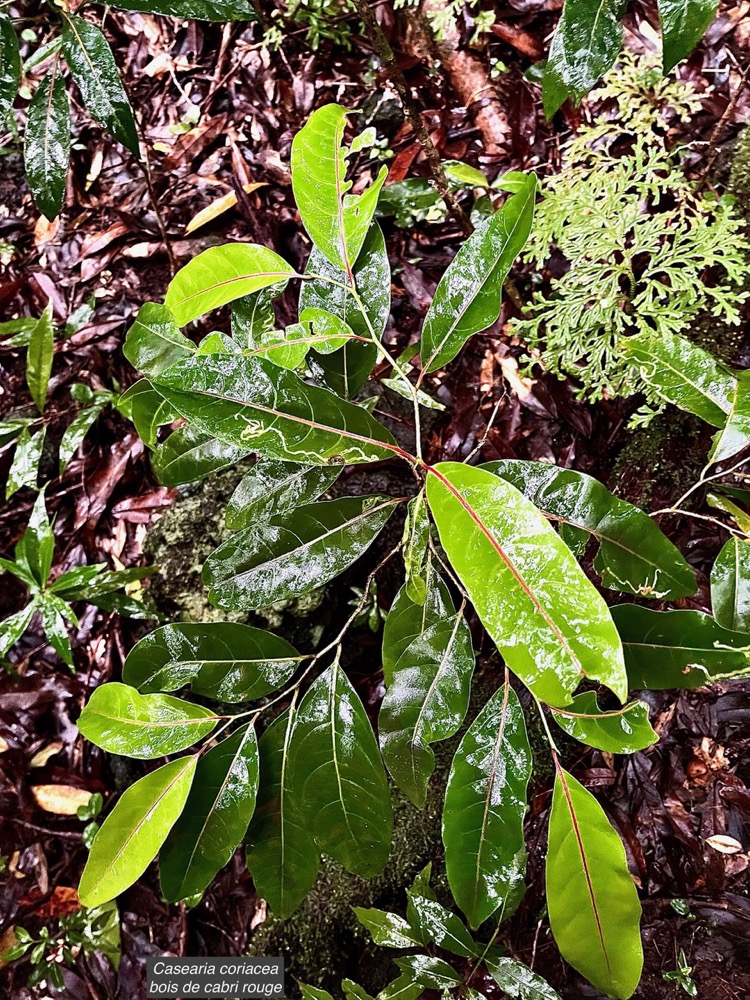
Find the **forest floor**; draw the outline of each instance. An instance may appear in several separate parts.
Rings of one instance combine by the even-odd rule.
[[[207,247],[233,239],[268,245],[301,268],[308,252],[292,198],[288,160],[292,138],[314,108],[329,100],[360,108],[393,154],[390,180],[428,175],[424,157],[352,16],[336,22],[349,47],[325,40],[313,51],[302,26],[294,25],[280,51],[265,50],[259,25],[207,25],[111,11],[107,28],[149,151],[150,171],[76,112],[76,141],[64,212],[54,225],[40,219],[26,187],[19,152],[7,145],[0,180],[0,241],[10,248],[0,280],[0,318],[39,314],[50,298],[59,324],[93,297],[96,311],[81,329],[57,344],[48,411],[48,441],[55,446],[71,416],[70,385],[123,389],[137,378],[120,351],[126,331],[142,302],[162,299],[173,269]],[[750,715],[747,684],[719,684],[693,692],[646,694],[661,742],[647,751],[617,760],[596,751],[576,750],[570,761],[578,778],[597,793],[621,834],[643,894],[646,973],[636,996],[645,1000],[683,996],[680,985],[664,981],[683,949],[702,999],[750,998],[750,901],[747,890],[747,855],[723,856],[704,842],[715,832],[746,842],[750,831]],[[129,773],[78,737],[74,722],[94,686],[118,677],[125,655],[145,625],[85,607],[74,640],[75,673],[64,668],[35,626],[27,632],[0,678],[0,853],[8,859],[0,887],[0,931],[14,924],[36,930],[67,912],[86,857],[80,820],[41,809],[31,787],[51,783],[111,795],[130,781]],[[532,383],[519,375],[512,343],[500,334],[514,307],[509,303],[494,333],[476,338],[440,380],[439,394],[447,409],[431,423],[427,457],[464,458],[480,445],[483,458],[543,458],[590,473],[635,502],[647,491],[650,510],[671,503],[680,494],[686,466],[700,468],[710,434],[668,412],[649,432],[651,440],[625,430],[630,409],[617,403],[581,404],[571,384],[545,376]],[[466,161],[494,177],[509,169],[556,170],[560,144],[587,112],[568,107],[548,123],[524,70],[542,58],[561,0],[510,0],[496,6],[496,22],[479,46],[471,47],[472,26],[464,23],[439,64],[404,12],[395,21],[388,5],[377,8],[442,158]],[[176,491],[159,486],[133,426],[111,408],[104,413],[65,472],[47,490],[57,541],[54,565],[68,568],[88,561],[130,566],[144,562],[145,533],[175,501]],[[121,898],[122,960],[116,973],[105,960],[80,958],[64,975],[71,998],[140,998],[149,954],[243,954],[265,915],[248,876],[233,862],[194,909],[163,904],[151,872]],[[750,3],[725,4],[704,41],[680,70],[704,95],[703,108],[675,139],[690,145],[689,168],[699,174],[710,150],[717,150],[716,172],[724,175],[750,103],[747,89],[726,115],[750,56]],[[395,309],[385,338],[400,348],[415,340],[436,283],[464,237],[451,219],[399,229],[385,219]],[[499,940],[548,979],[567,1000],[599,995],[563,964],[542,920],[543,825],[550,806],[550,777],[542,768],[535,778],[528,822],[530,892]],[[699,573],[700,593],[684,606],[708,608],[707,571],[723,539],[716,527],[684,518],[670,534]],[[0,406],[5,416],[28,404],[22,352],[0,344]],[[0,508],[1,555],[9,556],[25,525],[35,496],[26,489]],[[639,2],[626,21],[627,44],[642,49],[653,36],[651,8]],[[0,995],[24,1000],[39,995],[26,986],[28,962],[0,969]],[[185,229],[200,210],[235,191],[238,204],[189,235]],[[0,593],[0,618],[23,606],[24,589],[5,575]],[[382,677],[358,665],[356,682],[371,707],[382,693]],[[373,957],[355,950],[339,973],[354,978]],[[747,320],[734,358],[748,366],[750,351]],[[365,558],[347,582],[362,582],[368,566]],[[361,642],[377,658],[377,641],[362,631]],[[10,448],[0,454],[0,474],[8,474]],[[385,607],[398,582],[378,591]],[[49,457],[44,479],[55,474]]]

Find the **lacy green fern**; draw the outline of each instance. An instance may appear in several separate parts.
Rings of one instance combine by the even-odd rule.
[[[748,242],[730,196],[718,197],[687,178],[681,168],[678,150],[668,148],[667,134],[671,122],[690,118],[701,102],[690,84],[661,77],[659,70],[626,57],[604,84],[591,94],[592,106],[600,110],[590,125],[583,126],[564,151],[562,172],[546,181],[525,259],[540,269],[551,257],[562,257],[568,269],[561,277],[552,278],[550,294],[535,292],[526,319],[514,323],[514,331],[527,342],[533,359],[561,377],[572,376],[582,383],[580,395],[590,399],[644,393],[650,405],[641,416],[648,418],[660,406],[619,351],[620,337],[646,332],[656,336],[683,332],[696,315],[705,310],[731,324],[739,323],[738,307],[747,295],[736,286],[747,270]]]

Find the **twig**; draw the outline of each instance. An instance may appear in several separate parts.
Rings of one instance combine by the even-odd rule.
[[[742,74],[735,92],[722,115],[712,131],[707,152],[707,160],[700,186],[706,183],[710,175],[718,155],[718,143],[724,132],[727,122],[733,115],[742,93],[750,78],[750,61]]]
[[[140,162],[143,168],[148,193],[156,217],[157,223],[168,258],[172,277],[177,273],[178,266],[161,211],[158,199],[154,188],[151,168],[150,155],[148,145],[143,134],[140,134],[141,142],[144,152],[144,159]]]

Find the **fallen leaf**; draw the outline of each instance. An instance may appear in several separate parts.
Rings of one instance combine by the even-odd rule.
[[[39,750],[32,758],[29,765],[30,768],[38,768],[44,766],[50,758],[61,751],[64,745],[61,740],[57,740]]]
[[[79,807],[87,805],[93,794],[89,791],[71,786],[50,784],[52,785],[34,785],[31,790],[38,805],[44,810],[58,815],[75,816]]]
[[[216,199],[194,216],[187,225],[185,229],[185,236],[210,222],[225,212],[237,205],[238,198],[235,192],[231,192]],[[243,187],[244,192],[248,194],[267,185],[263,182],[246,183]]]
[[[731,855],[740,853],[743,849],[741,844],[734,838],[730,836],[722,834],[718,834],[710,837],[706,838],[706,843],[718,852]]]

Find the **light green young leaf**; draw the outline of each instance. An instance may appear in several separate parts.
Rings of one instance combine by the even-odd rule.
[[[627,697],[627,682],[621,645],[607,606],[541,512],[513,487],[485,470],[456,463],[442,463],[428,471],[427,498],[445,550],[479,616],[509,666],[540,699],[552,705],[565,706],[584,676],[607,685],[623,703]]]
[[[613,618],[622,640],[629,681],[631,688],[658,690],[700,687],[714,680],[744,676],[750,673],[750,635],[722,628],[711,616],[698,611],[682,610],[659,612],[629,604],[624,604],[612,608]]]
[[[32,398],[40,413],[43,411],[47,395],[52,366],[54,351],[54,328],[52,322],[52,305],[50,301],[31,332],[28,349],[26,365],[26,380]]]
[[[160,482],[165,486],[172,487],[198,481],[220,470],[235,464],[250,453],[249,447],[242,448],[222,441],[188,424],[172,432],[162,444],[157,445],[152,460],[153,468]]]
[[[18,437],[12,462],[6,486],[6,501],[24,486],[36,490],[40,463],[45,439],[45,427],[43,427],[32,436],[25,426]]]
[[[175,902],[202,893],[217,874],[229,861],[245,835],[254,810],[258,785],[258,745],[252,723],[241,728],[200,757],[185,808],[170,832],[159,854],[159,873],[162,892],[168,901]]]
[[[123,668],[123,680],[143,693],[174,691],[189,683],[194,693],[228,703],[252,701],[276,690],[289,680],[297,668],[301,659],[296,650],[286,640],[270,632],[240,623],[223,622],[185,623],[165,624],[142,638],[129,653]]]
[[[24,139],[24,159],[26,176],[37,207],[50,220],[56,219],[60,211],[64,198],[71,144],[69,100],[58,62],[37,87],[30,103]]]
[[[531,230],[537,179],[530,173],[524,188],[510,198],[505,205],[467,239],[442,277],[424,321],[421,345],[422,367],[429,372],[443,367],[457,355],[470,336],[484,330],[497,320],[500,313],[502,286],[515,258],[524,246]]]
[[[412,948],[421,944],[420,940],[416,938],[407,921],[397,914],[374,908],[355,907],[352,908],[358,920],[369,933],[374,944],[379,947],[402,948]]]
[[[593,566],[601,576],[603,585],[612,589],[641,596],[672,599],[693,595],[697,586],[692,570],[679,551],[666,537],[647,514],[638,508],[614,496],[597,480],[585,474],[539,462],[512,460],[502,460],[485,464],[483,468],[504,479],[519,490],[546,515],[558,523],[562,529],[581,529],[592,536],[601,545]]]
[[[341,473],[340,467],[314,466],[268,460],[262,460],[257,462],[238,485],[225,508],[225,518],[227,529],[237,530],[261,523],[273,516],[282,514],[315,500],[333,484]]]
[[[466,915],[471,928],[475,929],[500,907],[512,913],[523,892],[525,865],[523,821],[526,810],[526,791],[532,768],[532,756],[527,736],[522,708],[513,689],[507,684],[492,696],[467,731],[454,757],[449,775],[443,812],[442,831],[448,880],[455,900]]]
[[[568,97],[577,105],[581,99],[613,66],[622,46],[623,33],[620,21],[626,6],[624,0],[566,0],[551,45],[543,76],[543,101],[546,118],[550,119]]]
[[[595,797],[558,765],[549,826],[549,843],[546,868],[547,904],[551,929],[563,958],[596,987],[617,1000],[627,1000],[635,991],[641,976],[643,957],[639,928],[641,908],[634,882],[630,876],[622,843]]]
[[[701,418],[715,427],[723,427],[731,410],[737,384],[734,375],[711,355],[684,338],[672,334],[662,333],[658,335],[640,334],[622,339],[621,348],[628,361],[637,368],[642,379],[665,400]]]
[[[172,313],[178,325],[182,327],[208,312],[235,300],[294,276],[295,270],[275,252],[261,245],[245,243],[234,243],[209,248],[191,260],[170,282],[165,299],[165,305]]]
[[[259,358],[218,356],[191,358],[159,375],[156,381],[157,389],[177,411],[198,429],[238,447],[251,447],[264,457],[320,465],[341,465],[382,460],[399,451],[391,434],[363,408],[341,399],[327,390],[306,384],[296,375]]]
[[[84,737],[108,752],[143,759],[152,759],[186,749],[210,733],[219,721],[219,717],[206,708],[167,695],[157,694],[140,695],[135,689],[120,683],[107,683],[94,690],[78,721],[78,728]]]
[[[160,14],[173,17],[217,22],[238,21],[257,21],[257,15],[249,0],[116,0],[110,5],[118,9]]]
[[[246,861],[258,894],[267,901],[277,918],[285,919],[295,911],[316,880],[319,866],[319,852],[313,839],[311,829],[305,820],[298,794],[299,788],[293,784],[290,769],[290,744],[297,711],[292,707],[276,719],[260,739],[260,782],[256,810],[248,832]]]
[[[44,491],[40,491],[34,504],[25,532],[17,544],[14,553],[16,561],[26,569],[39,587],[44,587],[47,582],[51,568],[55,544],[54,536],[47,512]]]
[[[123,349],[123,353],[136,370],[149,377],[155,376],[192,353],[196,351],[195,345],[183,335],[172,314],[166,306],[154,303],[147,303],[140,308],[137,318],[128,331]]]
[[[112,812],[106,819],[96,835],[79,887],[79,898],[84,906],[91,907],[100,905],[114,898],[130,886],[140,877],[157,854],[172,827],[182,812],[190,790],[198,760],[198,756],[189,756],[171,762],[144,777],[126,789]]]
[[[347,194],[353,185],[345,178],[349,151],[342,146],[348,111],[337,104],[327,104],[313,112],[304,127],[296,134],[292,144],[291,165],[293,191],[302,222],[315,245],[333,265],[344,270],[351,281],[353,269],[363,245],[375,211],[380,190],[387,174],[387,168],[383,167],[374,183],[361,194],[356,196]]]
[[[507,996],[519,1000],[561,1000],[559,994],[542,978],[522,963],[509,957],[486,959],[485,963],[491,976]]]
[[[725,424],[716,436],[709,457],[710,463],[718,463],[723,462],[731,458],[750,444],[750,372],[737,372],[736,386],[729,413]]]
[[[738,632],[750,633],[750,541],[733,536],[724,545],[718,555],[711,572],[711,598],[713,613],[718,624],[722,627]]]
[[[718,0],[657,0],[663,38],[663,70],[665,75],[669,73],[677,63],[687,57],[700,40],[715,16],[718,6]]]
[[[323,309],[315,307],[307,307],[300,312],[299,319],[301,324],[309,324],[311,335],[316,338],[315,347],[316,351],[321,354],[330,354],[344,346],[348,340],[354,336],[352,329],[343,319]]]
[[[293,731],[290,750],[291,786],[301,805],[305,822],[320,850],[335,859],[349,871],[364,877],[373,877],[381,872],[389,856],[392,828],[392,813],[389,788],[374,733],[364,708],[354,688],[336,661],[313,683],[302,701]]]
[[[3,13],[0,17],[0,123],[5,124],[12,110],[21,80],[21,63],[18,38],[11,20]]]
[[[648,717],[649,707],[645,702],[635,701],[619,709],[603,710],[599,707],[595,692],[589,691],[576,696],[568,709],[551,709],[553,717],[559,726],[571,736],[583,743],[611,753],[630,753],[644,749],[658,741],[658,736],[651,726]]]
[[[112,136],[137,156],[139,152],[139,140],[133,113],[118,70],[113,53],[103,33],[97,26],[81,17],[65,13],[63,17],[62,31],[63,51],[71,73],[81,93],[84,105],[92,118],[109,131]]]
[[[392,514],[398,501],[382,497],[345,497],[340,499],[309,504],[273,518],[265,524],[244,529],[214,550],[203,565],[203,581],[209,589],[209,599],[218,606],[230,609],[263,609],[279,601],[288,601],[318,588],[340,574],[366,551]]]

